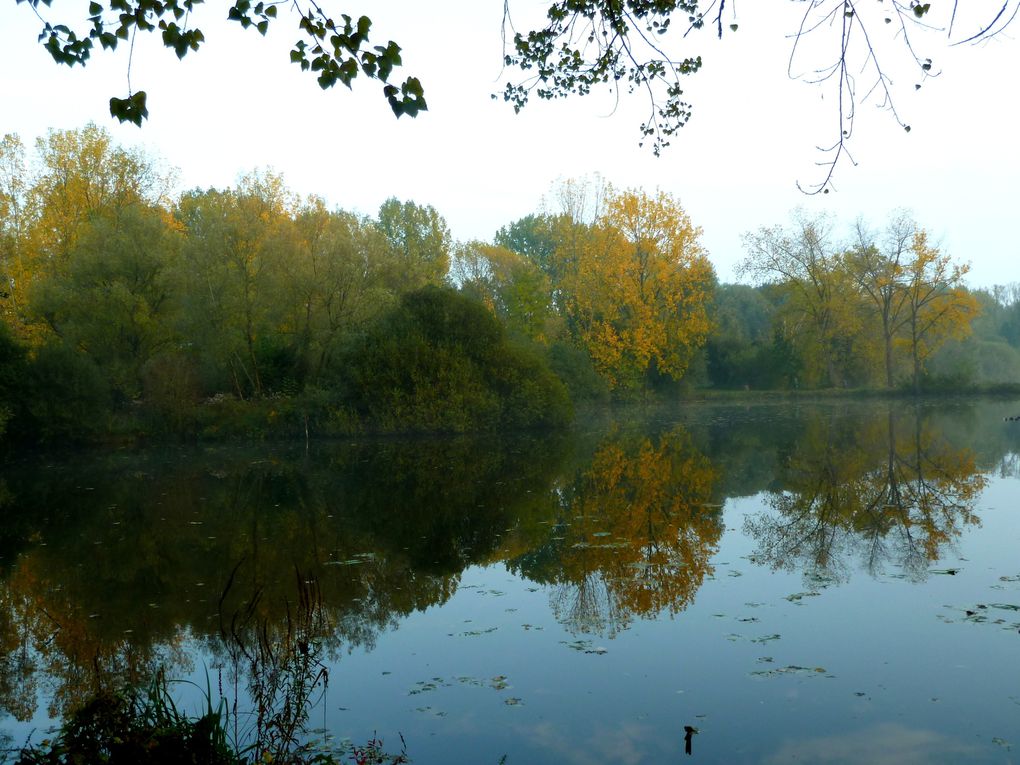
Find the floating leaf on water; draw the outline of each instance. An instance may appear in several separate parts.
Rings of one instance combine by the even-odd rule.
[[[790,665],[785,667],[768,670],[755,671],[750,673],[752,676],[760,678],[771,678],[786,675],[797,675],[812,676],[825,674],[826,670],[821,667],[803,667],[794,665]]]
[[[727,574],[731,577],[739,577],[743,576],[742,572],[741,572],[737,570],[732,570]]]
[[[752,639],[752,642],[761,644],[772,641],[781,639],[781,634],[770,634],[772,635],[761,636],[761,637]]]
[[[601,655],[607,653],[607,649],[603,647],[596,647],[592,645],[591,641],[585,640],[578,640],[573,642],[559,641],[563,644],[574,650],[588,654],[594,654]]]
[[[989,607],[995,609],[1015,611],[1020,611],[1020,605],[1008,604],[990,604]]]
[[[929,570],[929,574],[946,575],[955,575],[959,573],[963,569],[959,568],[948,568],[946,569],[933,569]]]
[[[1020,574],[1013,576],[1000,576],[998,581],[1009,582],[1020,582]]]
[[[1012,749],[1010,743],[1006,740],[1000,737],[993,737],[992,742],[1008,750]]]
[[[448,683],[444,683],[442,678],[436,677],[429,681],[419,681],[408,693],[408,695],[414,695],[434,690],[441,685],[449,685]]]
[[[479,636],[485,634],[491,633],[497,630],[499,628],[494,626],[487,629],[481,630],[477,630],[467,631],[459,634],[461,636]]]
[[[785,597],[786,600],[792,602],[797,602],[801,600],[806,597],[816,597],[821,594],[817,592],[812,591],[810,592],[802,592],[789,595]]]
[[[774,661],[773,657],[769,656],[758,657],[757,662],[760,663],[773,663]]]
[[[523,703],[521,699],[516,697],[509,697],[504,700],[504,704],[510,706],[515,706],[520,705]]]
[[[491,679],[490,684],[491,687],[496,690],[503,690],[509,687],[506,675],[497,675]]]

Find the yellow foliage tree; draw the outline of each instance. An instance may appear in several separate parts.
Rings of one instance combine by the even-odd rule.
[[[909,260],[906,266],[904,287],[906,308],[902,341],[910,350],[915,391],[919,389],[925,360],[948,339],[965,337],[971,332],[971,322],[979,313],[978,300],[963,286],[963,279],[970,266],[966,264],[954,264],[950,257],[929,244],[925,230],[918,230],[913,236]]]
[[[751,277],[756,283],[775,285],[783,297],[781,314],[785,327],[784,334],[793,340],[804,360],[809,383],[821,382],[829,387],[846,385],[848,357],[866,350],[867,333],[861,332],[856,286],[843,266],[838,250],[831,240],[830,224],[825,217],[811,217],[799,210],[794,213],[792,228],[777,226],[746,234],[744,240],[748,255],[738,268],[738,273]]]
[[[715,280],[714,272],[700,241],[701,231],[674,198],[661,192],[653,197],[635,189],[619,193],[607,190],[604,210],[590,226],[574,222],[571,238],[562,237],[556,257],[562,271],[562,301],[572,326],[599,371],[613,388],[635,388],[647,383],[654,373],[678,380],[683,377],[696,350],[703,345],[711,328],[707,308]]]

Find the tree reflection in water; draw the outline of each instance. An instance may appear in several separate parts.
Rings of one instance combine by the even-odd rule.
[[[558,493],[557,522],[549,542],[507,564],[510,568],[531,579],[553,585],[551,604],[555,617],[573,633],[592,633],[610,636],[627,627],[634,618],[653,616],[663,612],[676,614],[688,606],[706,576],[713,572],[709,561],[716,548],[723,529],[720,506],[712,502],[717,475],[708,458],[694,447],[686,430],[679,426],[653,437],[615,431],[602,440],[589,466],[581,470]]]
[[[939,559],[968,525],[980,523],[973,508],[988,479],[977,470],[973,451],[952,445],[932,420],[918,409],[889,406],[885,417],[858,420],[842,417],[818,418],[812,421],[777,476],[777,487],[765,493],[765,503],[774,511],[756,514],[745,520],[744,531],[758,542],[754,559],[775,569],[802,568],[808,577],[845,580],[855,559],[873,576],[892,566],[900,568],[906,577],[916,580],[926,578],[930,564]]]
[[[145,681],[162,668],[169,679],[193,673],[193,655],[210,655],[238,696],[245,694],[249,675],[275,665],[265,645],[296,648],[291,665],[310,678],[304,692],[327,679],[318,671],[355,646],[370,650],[379,636],[415,612],[443,604],[455,595],[467,566],[496,564],[547,588],[554,617],[572,633],[613,636],[637,620],[686,610],[708,576],[724,530],[722,505],[727,496],[761,495],[767,509],[748,518],[744,530],[756,543],[755,559],[774,568],[803,568],[807,576],[846,578],[857,563],[876,575],[892,565],[920,580],[969,525],[978,523],[975,506],[986,480],[977,468],[1006,470],[1009,457],[1020,452],[1020,432],[982,424],[963,406],[954,418],[894,404],[881,411],[840,406],[695,409],[686,427],[660,420],[562,436],[476,441],[469,439],[391,440],[325,445],[316,453],[221,448],[179,453],[120,454],[5,473],[0,489],[0,713],[30,720],[41,697],[54,717],[67,714],[93,693],[118,682]],[[294,633],[296,610],[304,597],[313,607],[304,654]],[[282,685],[271,682],[253,694],[283,694]],[[969,429],[966,442],[946,422]],[[224,634],[246,647],[227,650]]]

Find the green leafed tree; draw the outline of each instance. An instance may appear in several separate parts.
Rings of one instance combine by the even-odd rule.
[[[141,390],[141,371],[148,358],[170,346],[174,338],[171,326],[172,301],[166,272],[172,267],[180,239],[168,222],[166,214],[158,209],[135,206],[113,218],[96,217],[81,232],[64,268],[41,282],[32,295],[32,308],[64,342],[87,353],[103,372],[115,390],[126,399],[136,398]]]
[[[376,223],[389,243],[391,249],[389,282],[397,292],[408,292],[430,284],[439,285],[445,282],[449,268],[452,239],[446,220],[430,205],[419,205],[412,201],[401,202],[395,198],[390,198],[381,205]]]
[[[532,260],[504,247],[474,241],[459,245],[456,249],[451,269],[453,279],[464,293],[481,300],[503,323],[513,333],[544,342],[548,341],[555,322],[551,302],[551,287],[549,279]]]
[[[390,242],[373,222],[345,212],[328,210],[320,199],[312,198],[300,206],[295,215],[294,229],[295,245],[283,262],[284,278],[281,287],[286,296],[281,332],[295,350],[308,382],[319,383],[330,370],[337,353],[348,335],[372,320],[395,302],[395,295],[386,282],[390,271]]]
[[[280,177],[269,173],[249,175],[234,190],[193,192],[183,195],[176,213],[186,233],[178,270],[176,291],[182,297],[180,323],[182,333],[188,337],[205,362],[204,367],[218,389],[226,381],[238,396],[260,396],[273,386],[265,376],[271,366],[278,375],[288,372],[279,368],[288,364],[279,360],[278,331],[284,309],[281,304],[284,293],[277,286],[290,251],[293,199]]]

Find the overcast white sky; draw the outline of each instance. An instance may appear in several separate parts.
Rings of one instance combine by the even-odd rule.
[[[918,39],[919,53],[932,57],[942,73],[915,92],[916,75],[888,57],[901,117],[913,127],[908,135],[875,103],[861,104],[852,148],[858,167],[846,163],[838,170],[835,194],[807,198],[794,185],[819,180],[816,145],[833,141],[832,91],[787,78],[787,63],[802,4],[776,1],[738,4],[739,30],[720,41],[702,31],[696,44],[706,67],[687,81],[686,92],[695,107],[694,117],[659,159],[638,145],[638,127],[649,107],[638,93],[617,103],[610,95],[531,105],[518,117],[507,104],[489,98],[502,87],[502,3],[497,0],[387,0],[326,0],[324,7],[374,18],[373,37],[403,45],[404,72],[421,78],[430,109],[416,119],[394,119],[375,81],[359,80],[351,93],[341,86],[326,92],[288,60],[288,50],[297,37],[294,18],[284,7],[268,39],[219,21],[227,4],[211,3],[193,18],[206,34],[206,46],[180,63],[154,34],[138,37],[131,84],[148,92],[150,117],[142,129],[119,125],[107,115],[108,97],[126,95],[127,52],[97,53],[86,69],[57,67],[36,41],[41,24],[27,3],[0,5],[0,133],[16,132],[29,144],[49,128],[75,128],[91,120],[107,127],[121,143],[142,146],[179,169],[182,188],[232,185],[239,173],[261,166],[282,172],[295,192],[320,194],[337,206],[371,215],[388,196],[430,204],[446,217],[456,239],[489,239],[498,227],[536,210],[556,179],[599,174],[616,185],[675,194],[704,232],[704,240],[722,281],[734,281],[733,265],[743,257],[740,233],[787,220],[794,206],[829,210],[847,227],[859,214],[879,226],[894,208],[908,207],[948,253],[973,265],[969,281],[975,287],[1020,280],[1018,102],[1014,78],[1020,67],[1020,22],[986,45],[946,48],[943,34]],[[542,0],[509,0],[519,29],[543,10]],[[961,27],[999,10],[999,1],[967,0]],[[692,49],[677,30],[666,43],[685,56]],[[56,13],[75,7],[83,17],[85,2],[54,3]]]

